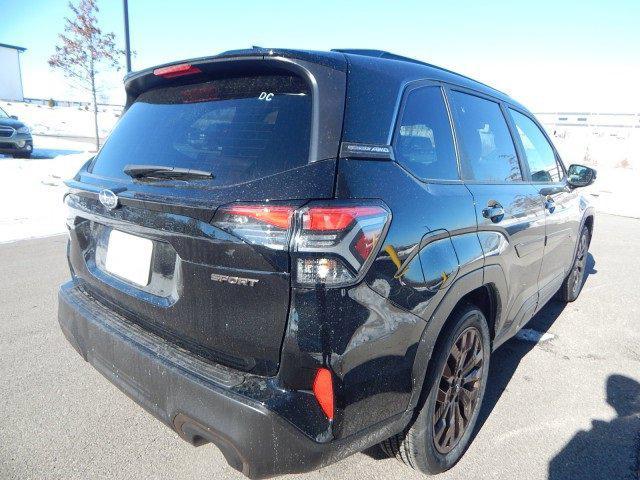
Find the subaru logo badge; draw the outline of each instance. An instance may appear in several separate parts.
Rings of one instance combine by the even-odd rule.
[[[99,194],[99,200],[102,205],[107,209],[111,210],[117,207],[118,203],[118,198],[116,194],[112,191],[107,189],[102,189]]]

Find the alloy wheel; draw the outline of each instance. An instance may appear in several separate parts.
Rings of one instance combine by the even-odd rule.
[[[478,404],[478,399],[484,365],[484,358],[483,345],[480,332],[474,327],[469,327],[462,332],[453,344],[441,375],[432,422],[434,444],[439,453],[446,454],[456,446],[466,431]]]
[[[571,290],[574,295],[579,292],[585,273],[588,243],[586,235],[582,235],[580,239],[580,243],[579,245],[575,263],[572,271],[570,280]]]

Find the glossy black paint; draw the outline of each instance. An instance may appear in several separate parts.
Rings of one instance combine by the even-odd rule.
[[[199,361],[228,370],[237,381],[220,391],[218,379],[209,379],[217,393],[206,399],[209,410],[194,406],[194,398],[167,391],[155,375],[139,375],[146,388],[131,395],[149,409],[150,399],[171,395],[163,411],[151,411],[185,437],[189,437],[176,422],[204,431],[202,437],[217,444],[234,467],[253,477],[311,470],[371,445],[405,428],[422,395],[425,373],[436,341],[452,310],[463,300],[481,301],[493,335],[493,349],[510,337],[555,293],[571,264],[578,232],[585,222],[593,228],[593,211],[565,179],[552,184],[533,183],[525,165],[521,182],[499,184],[464,181],[421,181],[396,161],[375,156],[339,157],[341,142],[394,146],[394,132],[407,90],[428,86],[441,89],[449,110],[448,93],[453,87],[495,100],[506,115],[507,106],[531,116],[524,107],[490,87],[437,67],[379,52],[307,52],[287,50],[254,49],[189,61],[210,76],[286,71],[302,75],[313,87],[313,130],[309,161],[305,167],[244,184],[215,189],[186,189],[174,184],[153,185],[100,178],[83,168],[69,184],[70,265],[74,279],[61,290],[60,322],[71,343],[92,363],[90,330],[105,316],[152,334],[154,341],[182,348]],[[218,207],[231,202],[272,201],[300,207],[310,200],[381,201],[393,215],[379,251],[360,283],[342,288],[298,288],[291,283],[291,260],[288,253],[249,245],[210,224]],[[107,274],[100,267],[105,229],[114,228],[155,240],[160,246],[149,286],[140,289]],[[219,406],[225,397],[276,416],[296,432],[278,428],[263,450],[256,446],[245,458],[247,430],[262,438],[268,423],[241,418],[242,406]],[[334,378],[335,419],[325,418],[311,391],[315,373],[321,365],[330,369]],[[149,69],[126,77],[128,105],[143,91],[163,84]],[[210,282],[210,273],[260,278],[257,288]],[[103,187],[118,193],[121,207],[108,211],[96,200]],[[266,469],[264,462],[284,445],[300,455],[285,455]],[[170,376],[177,383],[205,367],[192,363],[183,373]],[[521,166],[525,162],[512,125],[506,116]],[[103,364],[101,371],[127,392],[126,381],[107,373]],[[239,427],[219,418],[225,412],[238,417]],[[133,360],[140,355],[138,346],[121,350]],[[459,143],[456,121],[451,117],[453,139]],[[323,451],[316,458],[307,451]]]

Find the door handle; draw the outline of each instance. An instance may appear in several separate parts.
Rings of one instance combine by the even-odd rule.
[[[484,218],[490,219],[494,223],[498,223],[503,219],[505,212],[503,207],[499,203],[495,202],[490,204],[482,210],[482,214]]]

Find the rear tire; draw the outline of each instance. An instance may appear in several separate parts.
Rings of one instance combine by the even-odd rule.
[[[572,302],[577,299],[583,287],[586,275],[586,266],[588,255],[588,250],[590,242],[590,233],[588,228],[584,225],[579,238],[576,253],[572,267],[569,273],[565,279],[560,289],[560,296],[562,301],[567,302]]]
[[[448,470],[458,462],[470,444],[484,395],[488,376],[490,351],[490,335],[486,318],[480,309],[471,304],[463,304],[452,313],[451,322],[438,340],[427,373],[425,384],[426,395],[418,414],[406,430],[382,442],[381,447],[386,454],[425,474],[436,474]]]

